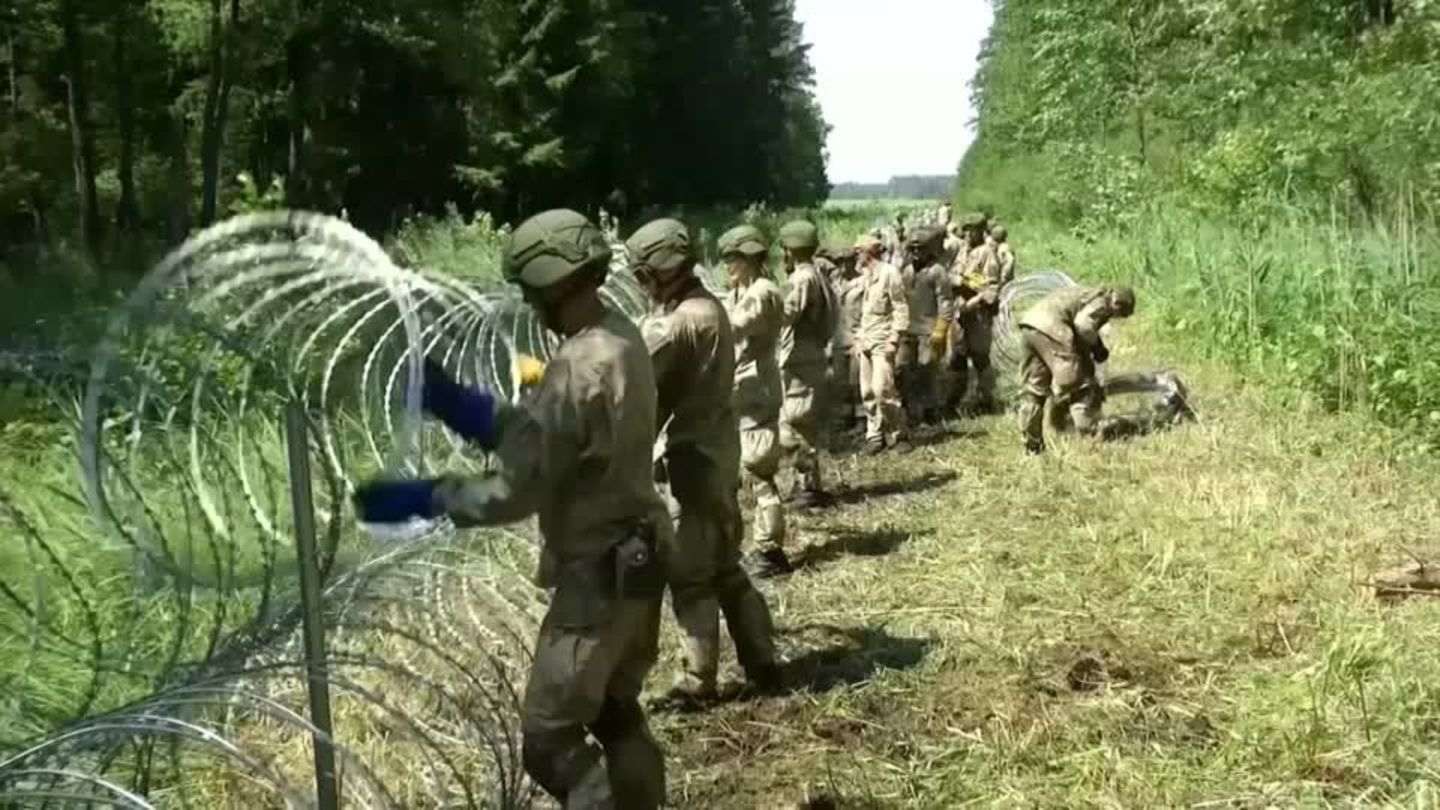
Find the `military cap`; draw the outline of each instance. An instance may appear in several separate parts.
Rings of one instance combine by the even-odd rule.
[[[625,243],[632,267],[642,265],[661,272],[667,272],[679,269],[694,257],[689,232],[684,224],[675,219],[663,218],[652,221],[634,232]]]
[[[1112,286],[1106,288],[1108,300],[1116,315],[1122,317],[1128,317],[1133,314],[1136,304],[1136,298],[1133,288],[1126,286]]]
[[[912,246],[929,246],[943,242],[945,231],[942,227],[931,224],[923,224],[911,229],[906,238],[906,244]]]
[[[819,244],[819,237],[818,230],[813,223],[803,220],[796,220],[785,224],[780,231],[780,244],[787,249],[816,249]]]
[[[611,257],[611,250],[602,232],[583,215],[569,209],[557,209],[540,213],[522,222],[507,238],[502,257],[502,273],[507,281],[538,288],[552,285],[582,269],[593,266],[608,268]]]
[[[750,256],[768,254],[768,248],[765,238],[759,229],[752,225],[738,225],[722,234],[717,241],[717,246],[721,256],[740,254]]]

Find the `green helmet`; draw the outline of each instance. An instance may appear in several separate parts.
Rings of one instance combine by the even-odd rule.
[[[1107,295],[1110,304],[1116,316],[1123,317],[1129,317],[1133,314],[1136,303],[1136,298],[1133,288],[1126,286],[1115,286],[1107,288]]]
[[[644,266],[660,272],[668,272],[680,269],[688,261],[694,259],[689,232],[685,225],[677,220],[665,218],[652,221],[635,231],[625,243],[632,266]]]
[[[946,233],[944,229],[936,225],[930,224],[924,224],[914,228],[907,234],[906,241],[907,246],[922,247],[938,246],[942,244]]]
[[[602,232],[580,213],[566,209],[555,209],[538,214],[522,222],[507,238],[502,260],[502,273],[507,281],[537,288],[548,287],[587,267],[608,268],[611,257],[611,250]]]
[[[987,224],[987,217],[982,213],[977,212],[971,213],[964,216],[961,222],[961,228],[984,228]]]
[[[720,236],[717,242],[717,246],[721,256],[728,256],[738,254],[749,256],[762,255],[768,253],[768,248],[765,238],[759,229],[752,225],[747,224],[734,227]]]
[[[803,220],[795,220],[784,225],[780,230],[779,239],[782,247],[789,249],[816,249],[819,245],[819,237],[818,230],[813,223]]]

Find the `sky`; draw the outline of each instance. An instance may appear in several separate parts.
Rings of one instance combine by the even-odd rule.
[[[833,127],[828,140],[830,182],[884,182],[894,175],[952,175],[973,137],[969,82],[976,69],[980,45],[993,19],[989,0],[797,0],[797,13],[804,27],[817,80],[817,95],[827,122]]]

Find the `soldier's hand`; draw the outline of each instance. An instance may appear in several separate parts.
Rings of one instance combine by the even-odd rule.
[[[1111,353],[1106,346],[1101,342],[1097,341],[1096,345],[1092,351],[1092,356],[1097,364],[1103,364],[1107,362]]]
[[[532,386],[538,384],[544,376],[545,364],[537,358],[527,355],[521,355],[515,360],[519,379],[521,386]]]

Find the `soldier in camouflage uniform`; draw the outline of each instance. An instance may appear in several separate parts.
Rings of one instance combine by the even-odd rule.
[[[991,228],[989,237],[1000,265],[1000,275],[1007,283],[1015,278],[1016,268],[1016,258],[1008,239],[1008,231],[1004,226],[997,224]]]
[[[908,291],[900,270],[882,260],[882,245],[878,239],[868,234],[857,243],[862,275],[861,321],[856,341],[861,395],[866,414],[866,455],[875,455],[890,448],[902,453],[909,450],[907,423],[896,385],[895,366],[901,342],[909,326]]]
[[[994,318],[998,312],[1000,293],[1009,279],[1003,277],[1001,264],[994,250],[986,244],[986,222],[983,214],[970,214],[962,223],[962,232],[966,238],[966,246],[950,273],[957,300],[954,309],[954,326],[951,333],[950,355],[951,389],[948,399],[949,405],[958,405],[965,393],[972,368],[976,379],[975,394],[976,409],[981,412],[992,412],[997,406],[995,395],[995,375],[991,360]]]
[[[937,225],[921,225],[912,229],[907,241],[908,262],[902,273],[908,288],[909,325],[900,347],[897,372],[902,400],[911,426],[935,424],[942,420],[942,402],[939,398],[939,373],[945,358],[952,305],[952,292],[946,268],[941,262],[944,231]]]
[[[840,310],[831,346],[830,383],[830,400],[833,417],[832,436],[846,433],[863,424],[864,416],[859,397],[859,366],[856,351],[863,293],[863,282],[856,268],[857,257],[854,248],[830,248],[830,258],[837,268],[830,280],[831,288],[836,297]]]
[[[779,236],[789,270],[785,300],[785,323],[780,342],[780,362],[785,393],[781,414],[781,443],[795,470],[794,502],[802,506],[817,506],[829,500],[823,486],[819,452],[826,444],[825,401],[829,346],[836,324],[837,306],[828,282],[813,261],[819,246],[818,231],[811,222],[793,221],[782,227]]]
[[[1072,427],[1083,435],[1104,434],[1100,413],[1104,391],[1096,375],[1096,366],[1108,360],[1109,352],[1101,340],[1100,329],[1112,319],[1129,317],[1134,312],[1135,296],[1129,287],[1074,287],[1055,291],[1043,298],[1024,313],[1019,322],[1023,343],[1021,420],[1026,452],[1039,455],[1045,448],[1043,433],[1047,400],[1051,400],[1051,430],[1062,431]]]
[[[784,317],[784,296],[764,270],[768,247],[762,233],[752,225],[740,225],[722,234],[716,247],[728,270],[730,291],[724,301],[735,337],[736,353],[734,403],[739,419],[742,466],[756,500],[753,534],[757,548],[751,567],[761,578],[788,573],[793,569],[784,550],[785,518],[780,491],[776,481],[780,463],[779,420],[783,391],[776,353]]]
[[[485,477],[448,476],[437,480],[369,482],[354,495],[362,521],[388,523],[447,515],[459,526],[509,524],[537,514],[542,541],[537,584],[554,590],[536,644],[522,709],[522,762],[533,780],[565,807],[659,807],[665,797],[664,758],[650,733],[637,697],[657,655],[659,619],[664,587],[664,554],[674,534],[651,474],[657,402],[651,364],[639,331],[626,317],[605,307],[598,291],[608,271],[611,252],[599,229],[575,211],[546,211],[521,224],[507,239],[502,271],[563,341],[525,405],[511,405],[487,391],[461,387],[435,365],[427,364],[423,394],[424,407],[462,437],[498,455],[501,471]],[[587,742],[587,733],[604,752]]]
[[[684,636],[684,671],[671,696],[686,702],[705,701],[717,694],[719,615],[722,610],[742,668],[753,684],[768,689],[779,684],[770,610],[740,564],[744,527],[738,497],[741,449],[733,398],[736,355],[731,325],[724,308],[695,275],[696,260],[687,228],[675,219],[659,219],[641,227],[625,243],[634,272],[660,309],[641,328],[653,363],[664,442],[662,470],[669,487],[671,511],[676,520],[675,543],[667,558],[673,609]]]

